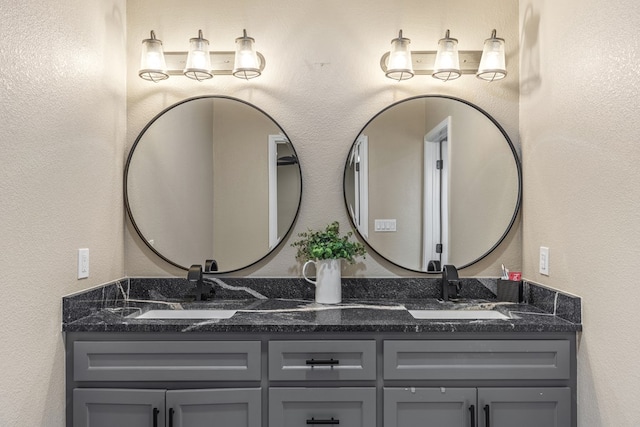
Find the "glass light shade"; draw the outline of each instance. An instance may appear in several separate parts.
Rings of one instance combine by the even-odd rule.
[[[248,80],[249,79],[257,77],[261,75],[260,66],[260,61],[254,48],[254,39],[247,36],[246,30],[243,30],[243,36],[236,39],[236,48],[234,64],[234,68],[232,74],[236,77]]]
[[[505,78],[507,74],[505,62],[505,44],[504,39],[498,38],[496,36],[496,30],[492,30],[491,38],[485,40],[483,51],[479,67],[475,77],[488,81],[499,80]]]
[[[138,76],[146,80],[156,82],[167,79],[169,77],[163,51],[162,43],[160,40],[156,39],[154,31],[151,31],[149,39],[144,39],[142,42],[141,58]]]
[[[203,38],[201,29],[199,30],[198,37],[190,39],[190,45],[188,53],[186,65],[183,72],[185,76],[198,81],[209,79],[213,77],[211,70],[211,62],[209,50],[209,41]]]
[[[391,49],[388,60],[386,75],[388,77],[399,81],[412,78],[414,75],[410,46],[410,39],[402,37],[402,30],[399,31],[399,36],[391,41]]]
[[[432,76],[435,78],[445,81],[456,79],[461,75],[459,63],[458,46],[458,40],[449,37],[451,31],[447,30],[444,38],[439,40]]]

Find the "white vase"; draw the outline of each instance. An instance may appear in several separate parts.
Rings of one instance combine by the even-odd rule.
[[[341,259],[326,259],[328,260],[307,261],[304,265],[302,271],[304,279],[309,282],[315,285],[316,289],[315,294],[315,299],[317,303],[326,304],[336,304],[341,302]],[[316,268],[316,281],[311,280],[306,274],[306,269],[309,264],[314,264]]]

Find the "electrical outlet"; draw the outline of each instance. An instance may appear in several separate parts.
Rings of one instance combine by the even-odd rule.
[[[78,279],[89,278],[89,248],[82,248],[78,250]]]
[[[549,276],[549,248],[547,247],[540,247],[539,260],[539,273],[544,275]]]

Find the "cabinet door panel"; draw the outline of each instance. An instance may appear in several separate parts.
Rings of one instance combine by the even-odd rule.
[[[165,390],[104,389],[75,389],[73,393],[74,404],[73,417],[73,427],[155,427],[164,426],[165,419],[164,414]]]
[[[253,389],[215,389],[193,390],[177,390],[167,391],[166,399],[167,413],[173,408],[173,427],[233,426],[231,427],[261,427],[261,391],[258,387]]]
[[[465,427],[470,426],[475,419],[476,411],[475,405],[476,401],[476,388],[384,388],[384,427],[432,427],[455,426]]]
[[[480,427],[487,427],[486,420],[486,411],[489,411],[490,427],[511,427],[515,426],[522,427],[564,427],[571,426],[571,393],[568,387],[550,388],[484,388],[478,389],[478,398]]]
[[[372,427],[376,425],[376,392],[374,388],[271,388],[269,392],[269,427],[300,427],[310,425],[337,425],[341,427]]]

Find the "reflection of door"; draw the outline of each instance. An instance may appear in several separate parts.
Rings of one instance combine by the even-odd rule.
[[[279,242],[278,223],[278,152],[278,146],[282,144],[288,144],[288,141],[284,135],[269,135],[268,147],[269,177],[269,200],[268,204],[269,220],[269,249],[273,249]]]
[[[440,266],[448,263],[449,224],[448,218],[449,203],[448,199],[449,171],[449,147],[451,143],[451,116],[449,116],[425,135],[424,142],[424,170],[423,227],[423,252],[422,269],[428,271],[429,261],[439,261]]]
[[[368,144],[368,137],[365,135],[360,135],[355,143],[350,162],[353,169],[354,177],[354,203],[351,214],[354,222],[360,234],[364,237],[368,237]]]

